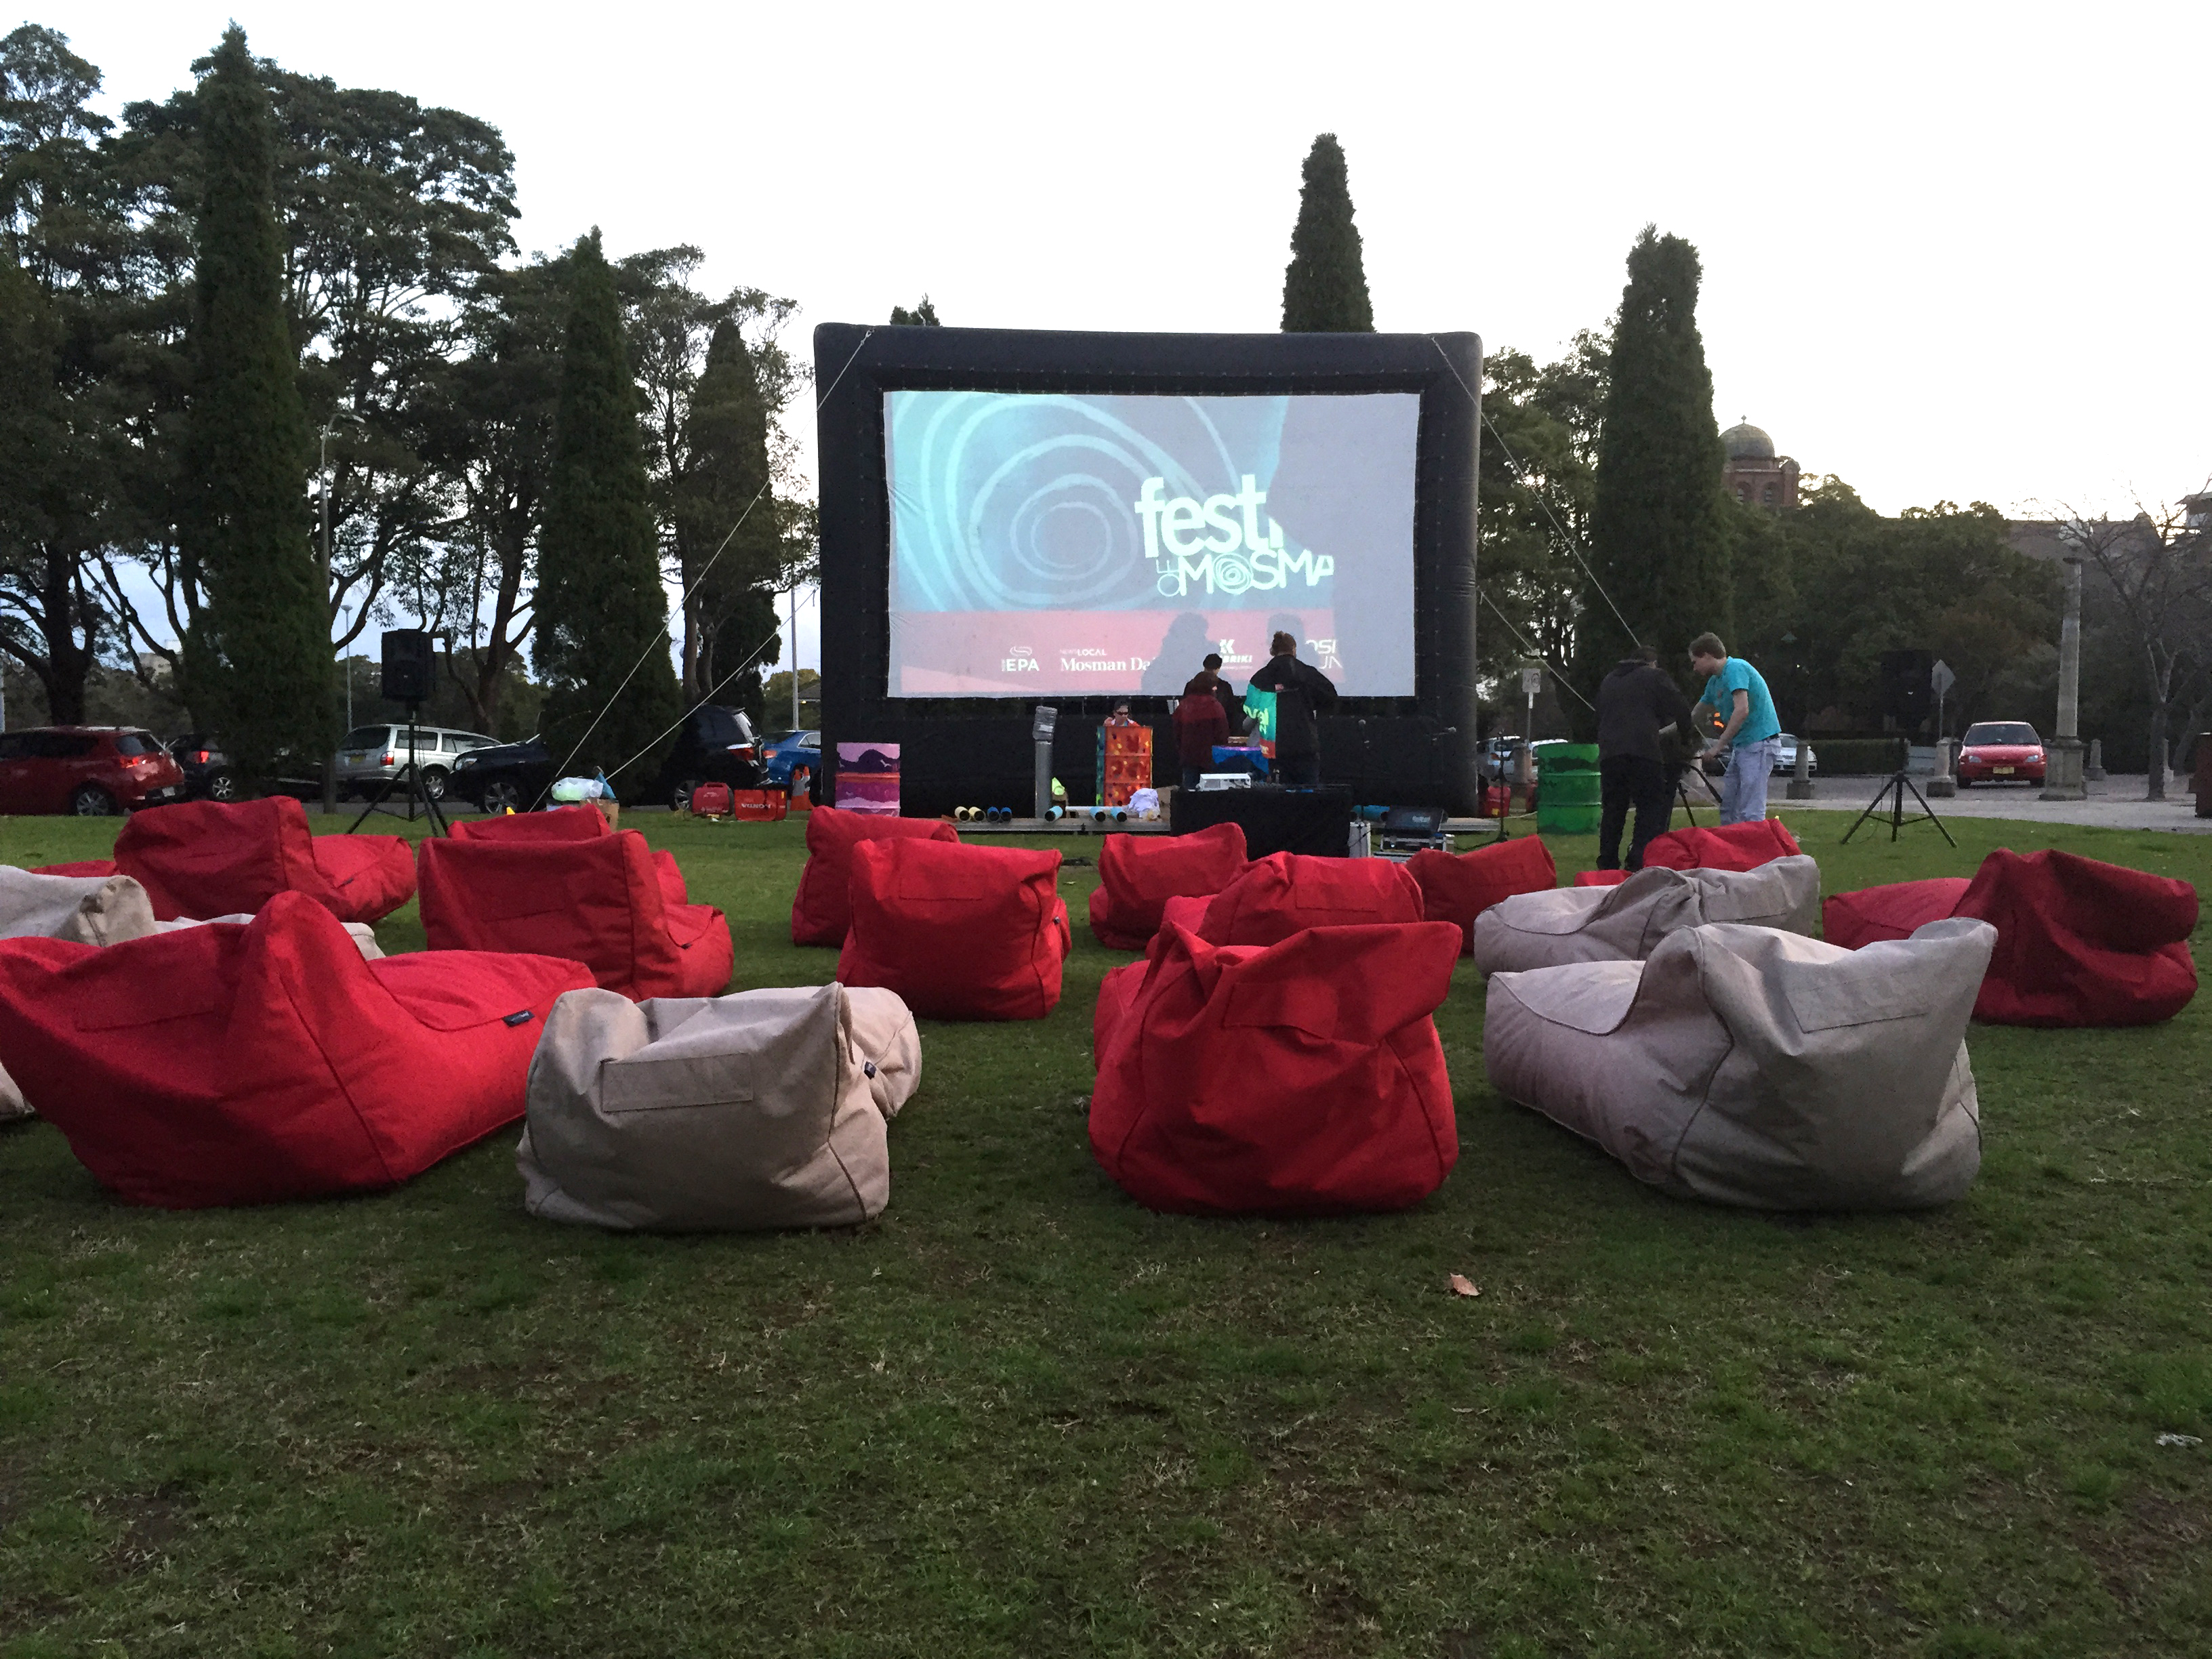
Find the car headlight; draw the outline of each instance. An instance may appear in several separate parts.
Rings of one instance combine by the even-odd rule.
[[[1977,752],[1969,750],[1963,753],[1960,757],[1963,762],[1972,763],[1979,763],[1980,757]]]
[[[2045,757],[2040,750],[2033,750],[2029,752],[2026,757],[2026,761],[2029,763],[2040,763]]]
[[[478,763],[478,758],[473,755],[465,755],[456,759],[455,770],[474,767]]]

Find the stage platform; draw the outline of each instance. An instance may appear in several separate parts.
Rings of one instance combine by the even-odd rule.
[[[1097,835],[1116,834],[1162,835],[1170,833],[1170,826],[1164,817],[1157,819],[1094,822],[1085,809],[1078,809],[1083,812],[1079,817],[1073,815],[1054,821],[1024,817],[996,823],[981,820],[951,820],[963,839],[975,835]]]

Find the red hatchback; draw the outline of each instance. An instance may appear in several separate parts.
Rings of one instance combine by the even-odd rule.
[[[0,813],[105,815],[185,799],[183,772],[158,740],[146,732],[125,727],[54,726],[0,732]]]
[[[2043,746],[2033,726],[2024,722],[1983,722],[1969,726],[1962,739],[1957,769],[1957,782],[1960,787],[1984,782],[2021,782],[2041,785],[2045,781],[2045,758]]]

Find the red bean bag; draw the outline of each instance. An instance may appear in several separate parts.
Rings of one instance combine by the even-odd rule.
[[[1997,942],[1973,1012],[1985,1022],[2050,1027],[2125,1026],[2157,1023],[2172,1018],[2194,998],[2197,975],[2187,941],[2197,921],[2199,899],[2192,884],[2053,849],[2022,855],[2001,848],[1989,854],[1971,882],[1948,878],[1893,884],[1839,896],[1823,910],[1829,942],[1856,945],[1897,935],[1895,929],[1954,915],[1987,921],[1997,929]]]
[[[1607,887],[1620,884],[1632,872],[1623,869],[1593,870],[1578,872],[1574,878],[1571,884],[1577,887]]]
[[[27,1097],[67,1136],[76,1154],[101,1182],[131,1202],[179,1208],[263,1202],[395,1185],[523,1114],[526,1075],[543,1022],[561,994],[589,987],[589,975],[574,963],[533,956],[423,952],[367,962],[341,923],[305,894],[273,894],[252,922],[186,928],[103,948],[46,938],[0,942],[0,1051]]]
[[[1109,969],[1102,981],[1093,1018],[1093,1052],[1094,1069],[1103,1063],[1103,1058],[1115,1032],[1133,1003],[1154,951],[1149,953],[1147,959],[1124,963]],[[1165,939],[1165,930],[1155,936],[1155,943]]]
[[[1420,922],[1423,907],[1422,890],[1403,865],[1380,859],[1346,859],[1282,853],[1255,862],[1211,900],[1198,932],[1213,945],[1271,945],[1312,927]]]
[[[1241,825],[1221,823],[1182,836],[1162,837],[1117,835],[1104,838],[1098,856],[1100,884],[1090,896],[1090,925],[1099,943],[1114,950],[1141,951],[1160,927],[1164,902],[1176,896],[1204,896],[1218,893],[1247,868],[1247,844]]]
[[[607,818],[597,807],[585,804],[562,805],[541,811],[503,814],[473,820],[457,818],[451,822],[449,835],[452,839],[513,843],[602,840],[616,832]]]
[[[515,951],[562,957],[586,964],[599,986],[640,1000],[653,997],[714,996],[726,990],[733,963],[733,943],[722,912],[711,906],[669,901],[657,862],[638,831],[619,831],[604,837],[568,842],[437,838],[425,841],[421,847],[421,915],[428,944],[434,950]]]
[[[1130,1006],[1108,1038],[1088,1120],[1093,1153],[1111,1178],[1148,1208],[1179,1212],[1302,1214],[1401,1208],[1418,1201],[1441,1183],[1458,1156],[1450,1085],[1431,1013],[1445,1000],[1462,939],[1453,924],[1419,923],[1311,928],[1271,945],[1218,947],[1180,927],[1164,934]]]
[[[1937,878],[1893,884],[1832,896],[1822,903],[1822,931],[1826,942],[1855,951],[1871,942],[1907,939],[1920,926],[1954,915],[1971,884],[1966,878]]]
[[[1525,892],[1548,890],[1557,884],[1556,860],[1540,836],[1504,841],[1460,855],[1430,848],[1416,852],[1405,866],[1422,891],[1425,920],[1452,921],[1462,928],[1463,954],[1471,950],[1474,922],[1482,912],[1504,898]]]
[[[861,842],[910,838],[957,843],[958,837],[952,825],[938,820],[913,819],[819,806],[809,812],[805,839],[809,855],[793,904],[792,927],[794,944],[842,946],[851,922],[850,884],[853,848]]]
[[[1803,850],[1782,821],[1769,818],[1711,828],[1689,827],[1667,831],[1648,842],[1644,857],[1644,866],[1679,869],[1705,868],[1746,872],[1781,857],[1796,855]]]
[[[449,833],[455,839],[505,842],[563,842],[603,839],[617,833],[612,824],[597,807],[586,804],[559,806],[544,811],[497,816],[477,820],[455,820]],[[681,905],[687,902],[686,884],[673,854],[663,849],[653,849],[650,855],[666,904]]]
[[[861,841],[852,848],[851,921],[836,977],[848,987],[880,987],[897,992],[917,1015],[945,1019],[1042,1019],[1059,1002],[1062,987],[1062,963],[1072,945],[1066,906],[1055,890],[1061,857],[1058,853],[971,846],[921,837]]]
[[[103,878],[118,873],[113,860],[92,860],[31,867],[30,873],[77,878],[97,876]]]
[[[237,803],[187,802],[134,812],[118,835],[115,849],[115,871],[140,881],[161,921],[257,913],[278,892],[299,891],[322,905],[341,921],[374,923],[402,906],[416,892],[415,860],[408,842],[398,836],[313,835],[301,802],[287,795]]]

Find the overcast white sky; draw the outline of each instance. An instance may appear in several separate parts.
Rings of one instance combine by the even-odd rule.
[[[2203,93],[2212,8],[2172,5],[1637,6],[919,5],[444,4],[400,9],[228,0],[55,0],[33,13],[106,72],[107,104],[167,94],[235,15],[257,53],[349,85],[391,88],[493,121],[517,155],[523,248],[551,250],[598,222],[613,254],[686,240],[705,250],[709,285],[757,284],[799,301],[799,337],[823,320],[878,321],[927,291],[949,324],[1238,331],[1275,328],[1303,156],[1316,131],[1344,143],[1379,329],[1472,331],[1545,357],[1618,305],[1626,248],[1646,221],[1693,240],[1705,264],[1700,315],[1723,425],[1747,415],[1809,471],[1838,473],[1886,512],[1942,500],[2112,509],[2202,489],[2212,467]],[[802,616],[801,663],[814,665],[814,628]]]

